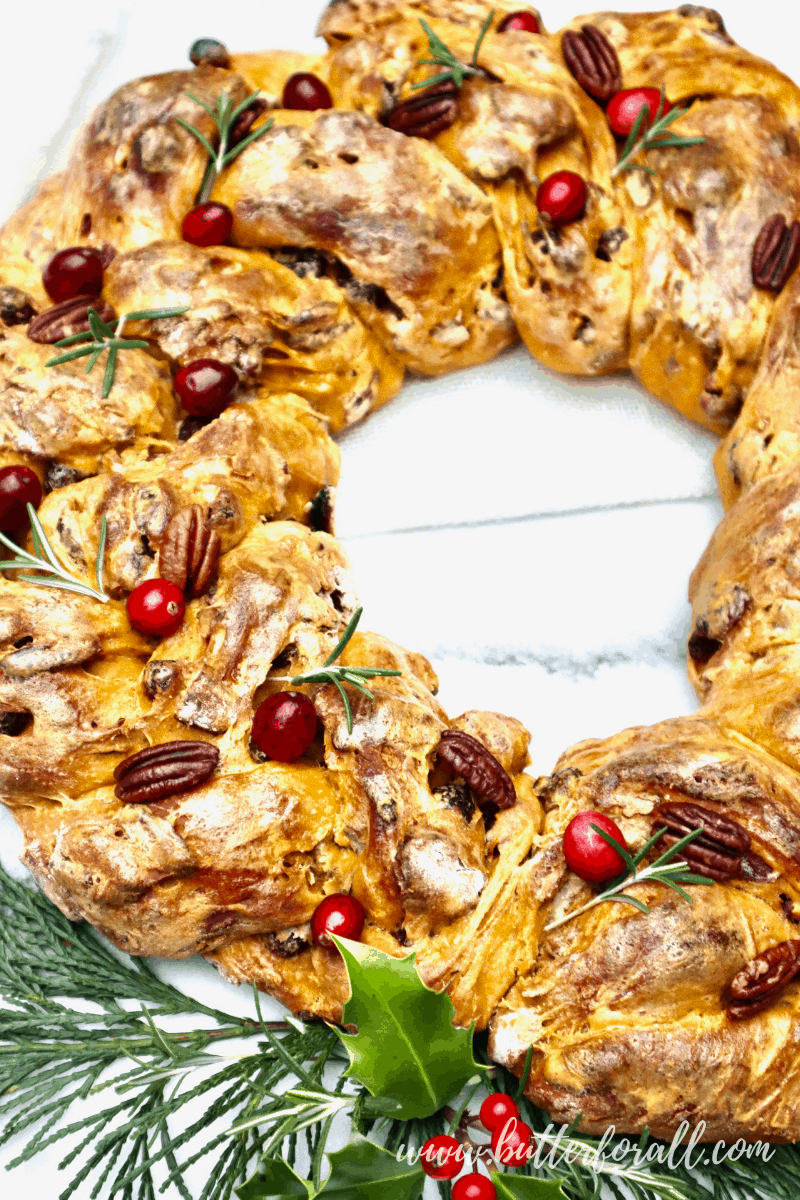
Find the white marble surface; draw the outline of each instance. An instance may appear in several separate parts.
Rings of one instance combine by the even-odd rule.
[[[366,611],[365,624],[427,654],[441,675],[441,699],[453,714],[472,706],[503,710],[521,717],[533,731],[532,772],[547,772],[563,749],[576,740],[692,711],[695,698],[685,678],[686,580],[720,514],[710,462],[714,438],[653,402],[627,377],[581,382],[552,375],[517,348],[488,366],[433,382],[413,383],[388,407],[341,439],[343,463],[338,526],[351,554]],[[4,13],[4,89],[8,107],[0,188],[0,215],[26,199],[35,181],[63,164],[74,132],[96,103],[128,78],[182,66],[193,38],[211,34],[236,49],[281,46],[312,50],[320,0],[177,3],[173,0],[41,1],[37,4],[7,4]],[[780,0],[728,0],[723,13],[734,38],[796,75],[797,10]],[[162,974],[233,1012],[249,1009],[249,999],[223,983],[204,963],[160,964]],[[2,1180],[3,1197],[55,1197],[62,1187],[55,1156],[35,1161]],[[20,839],[11,818],[0,813],[0,860],[17,874]],[[551,0],[543,15],[553,29],[573,14],[573,3]],[[14,1157],[18,1145],[0,1146],[0,1166]]]

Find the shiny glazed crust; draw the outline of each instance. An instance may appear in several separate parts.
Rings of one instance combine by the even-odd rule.
[[[704,142],[648,152],[653,171],[614,172],[619,152],[603,112],[567,70],[559,34],[488,31],[452,123],[431,142],[394,131],[385,122],[425,76],[422,16],[463,61],[469,61],[482,20],[520,8],[473,0],[334,0],[320,19],[327,55],[234,54],[229,71],[205,66],[128,83],[92,115],[64,175],[49,181],[0,233],[0,300],[45,309],[40,271],[56,248],[85,243],[113,253],[102,294],[119,311],[188,305],[186,315],[130,325],[150,346],[122,354],[109,398],[80,362],[47,369],[53,348],[30,341],[23,322],[0,324],[0,465],[25,462],[46,482],[40,518],[57,555],[78,575],[90,577],[105,515],[107,605],[5,576],[0,579],[0,712],[29,715],[20,733],[0,733],[0,794],[25,833],[24,859],[55,904],[133,954],[207,955],[231,981],[256,983],[297,1012],[338,1021],[348,985],[338,956],[311,944],[310,917],[325,894],[350,891],[366,908],[365,941],[397,956],[413,947],[424,979],[452,996],[459,1022],[490,1028],[490,1053],[517,1072],[534,1046],[527,1094],[559,1120],[669,1137],[684,1120],[706,1122],[706,1139],[800,1140],[800,983],[751,1019],[733,1024],[724,1012],[731,980],[750,958],[795,935],[800,901],[800,644],[797,273],[778,294],[753,285],[751,247],[767,219],[800,211],[800,90],[772,67],[734,45],[715,12],[695,5],[664,13],[581,16],[568,29],[594,25],[617,50],[624,86],[664,87],[671,102],[687,106],[671,130]],[[474,711],[449,721],[429,663],[374,633],[357,634],[342,661],[402,671],[372,682],[372,699],[353,693],[353,731],[332,685],[306,685],[325,731],[294,765],[265,761],[249,742],[254,707],[329,655],[358,604],[343,550],[315,515],[339,477],[335,433],[393,396],[407,371],[432,375],[492,358],[518,334],[540,361],[560,371],[593,375],[629,366],[655,395],[724,436],[716,464],[728,512],[691,579],[690,672],[702,704],[698,714],[574,746],[546,779],[526,776],[528,734],[514,718]],[[692,907],[658,884],[641,890],[651,915],[605,904],[549,933],[544,927],[592,895],[565,864],[562,833],[578,811],[599,810],[616,820],[634,850],[649,838],[653,809],[666,800],[699,803],[738,822],[765,870],[693,891]],[[213,129],[187,90],[212,106],[222,93],[236,102],[260,88],[274,124],[218,178],[212,196],[233,210],[233,244],[202,250],[181,240],[181,221],[200,188],[206,157],[176,117]],[[124,610],[128,592],[161,573],[172,521],[194,504],[221,540],[218,574],[173,636],[159,641],[133,633]],[[122,804],[114,797],[113,771],[130,753],[181,737],[213,742],[220,764],[207,783],[151,805]],[[500,813],[479,806],[436,757],[446,728],[476,736],[512,776],[517,803]],[[204,355],[224,360],[240,379],[234,403],[203,428],[189,425],[171,386],[174,369]],[[564,167],[580,173],[589,187],[585,215],[559,230],[542,228],[536,204],[537,181]],[[286,77],[310,69],[330,86],[335,108],[311,113],[279,109]]]

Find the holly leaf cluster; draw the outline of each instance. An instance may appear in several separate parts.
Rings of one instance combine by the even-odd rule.
[[[475,1080],[488,1069],[476,1062],[472,1051],[473,1029],[454,1027],[455,1010],[448,994],[435,992],[423,983],[415,967],[414,952],[399,960],[367,945],[333,936],[344,959],[352,992],[342,1011],[344,1024],[358,1026],[357,1034],[338,1033],[352,1063],[345,1075],[358,1081],[375,1097],[389,1097],[396,1102],[392,1116],[402,1120],[429,1117],[454,1098],[471,1080]]]
[[[330,1173],[317,1192],[279,1159],[270,1159],[262,1165],[255,1176],[236,1192],[240,1200],[262,1200],[266,1197],[280,1197],[284,1200],[295,1200],[298,1196],[312,1200],[320,1196],[326,1200],[412,1200],[419,1195],[425,1176],[419,1164],[412,1166],[362,1136],[356,1135],[343,1150],[329,1152]]]

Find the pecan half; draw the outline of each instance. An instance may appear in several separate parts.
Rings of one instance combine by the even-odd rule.
[[[0,319],[7,326],[22,324],[28,324],[36,314],[30,297],[21,289],[11,286],[0,287]]]
[[[115,770],[114,777],[116,782],[115,797],[126,803],[151,803],[169,796],[185,792],[205,782],[216,768],[219,758],[219,749],[207,742],[188,740],[176,740],[147,748],[125,759]]]
[[[731,1001],[726,1010],[728,1018],[732,1020],[745,1019],[769,1007],[800,972],[800,940],[789,940],[771,947],[747,963],[733,979],[730,990]]]
[[[479,801],[494,805],[498,809],[507,809],[516,803],[516,794],[512,780],[502,765],[480,741],[461,730],[449,729],[442,734],[438,747],[439,759],[446,764],[455,775],[463,778]]]
[[[606,102],[622,88],[622,79],[620,65],[615,49],[603,33],[593,25],[583,24],[580,32],[566,31],[562,38],[562,52],[566,65],[578,84],[593,98],[601,104]]]
[[[88,311],[90,307],[94,308],[102,322],[109,322],[116,319],[116,313],[110,305],[96,297],[78,296],[47,309],[32,320],[28,328],[28,337],[35,342],[43,344],[52,344],[67,336],[89,331]]]
[[[330,534],[334,533],[334,501],[335,489],[328,485],[324,485],[315,496],[311,502],[308,515],[310,528],[314,531],[323,531]]]
[[[665,849],[676,844],[680,839],[697,829],[703,829],[703,835],[681,851],[680,857],[700,873],[720,882],[742,876],[742,857],[750,851],[751,837],[744,828],[722,814],[691,802],[668,802],[656,807],[651,816],[653,831],[664,827],[668,830],[660,843]]]
[[[800,223],[793,221],[788,227],[784,217],[780,214],[775,214],[763,226],[753,247],[752,262],[752,276],[755,286],[776,292],[780,292],[800,261]]]
[[[201,505],[195,504],[183,508],[172,518],[166,528],[159,552],[159,572],[161,577],[173,583],[193,598],[203,595],[209,587],[217,567],[221,546],[219,534],[207,526]]]
[[[420,92],[412,98],[397,105],[387,117],[385,123],[389,128],[407,135],[431,140],[454,123],[458,115],[458,101],[459,89],[453,80],[445,80]]]

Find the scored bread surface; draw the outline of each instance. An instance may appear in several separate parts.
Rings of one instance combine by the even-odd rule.
[[[127,83],[90,117],[70,160],[0,232],[0,465],[28,464],[46,485],[39,518],[59,558],[80,578],[91,578],[105,515],[107,604],[0,575],[0,714],[27,714],[21,731],[0,732],[0,795],[25,835],[24,859],[51,900],[131,953],[179,958],[201,952],[234,982],[253,981],[299,1014],[339,1021],[348,986],[341,957],[312,943],[309,920],[325,895],[351,891],[367,910],[363,941],[398,957],[413,949],[424,980],[451,995],[459,1023],[489,1027],[491,1056],[518,1073],[534,1047],[526,1093],[559,1121],[668,1137],[685,1121],[706,1123],[704,1139],[800,1140],[800,983],[745,1022],[727,1018],[724,998],[736,973],[762,950],[796,937],[800,911],[800,382],[799,273],[778,294],[753,285],[751,250],[767,219],[800,214],[800,89],[773,67],[733,44],[716,12],[690,4],[669,12],[580,16],[568,29],[592,24],[615,46],[625,87],[655,86],[687,109],[670,130],[703,142],[648,152],[652,171],[613,172],[619,154],[604,113],[566,69],[559,33],[496,32],[497,21],[524,6],[467,0],[333,0],[319,21],[328,54],[234,53],[229,70],[205,65]],[[402,671],[371,682],[372,699],[353,692],[353,731],[335,686],[307,684],[325,734],[297,764],[263,761],[249,740],[257,704],[328,657],[358,606],[346,556],[314,514],[338,483],[339,455],[331,436],[396,395],[406,371],[430,376],[488,360],[519,337],[548,368],[584,376],[630,368],[653,394],[722,436],[716,466],[727,513],[691,579],[690,673],[702,706],[697,714],[572,747],[545,779],[527,776],[528,733],[514,718],[473,710],[451,721],[436,699],[437,680],[427,660],[372,632],[355,635],[341,662]],[[637,891],[651,914],[607,903],[549,932],[544,927],[593,894],[565,865],[562,834],[577,812],[596,809],[614,818],[633,850],[649,839],[655,806],[690,801],[731,817],[749,833],[763,873],[692,890],[692,906],[658,883]],[[47,368],[54,349],[30,340],[21,313],[48,309],[40,272],[56,249],[82,244],[113,249],[102,296],[119,312],[187,306],[184,315],[130,323],[125,332],[150,344],[121,354],[110,396],[81,360]],[[174,635],[156,642],[131,630],[124,599],[138,585],[161,574],[170,524],[194,505],[220,538],[219,574]],[[232,244],[204,249],[183,242],[180,228],[204,177],[206,154],[178,117],[212,138],[215,127],[187,92],[213,107],[222,94],[237,104],[258,88],[274,124],[218,177],[211,196],[233,211]],[[497,13],[451,125],[430,142],[386,127],[387,116],[428,74],[422,17],[464,63],[491,8]],[[220,763],[207,783],[152,804],[123,804],[114,797],[114,768],[140,749],[185,737],[212,742]],[[512,776],[517,803],[491,817],[449,783],[436,750],[447,728],[476,736]],[[235,402],[203,428],[191,424],[171,387],[175,369],[204,356],[230,363],[240,380]],[[555,232],[540,228],[537,182],[561,168],[578,172],[589,186],[585,215]],[[331,88],[333,109],[302,113],[279,108],[284,82],[296,70],[311,70]]]

